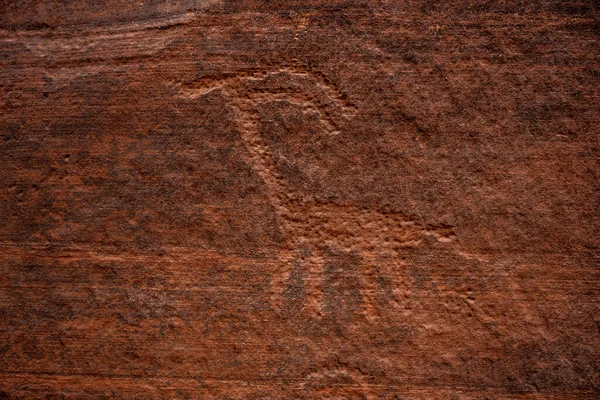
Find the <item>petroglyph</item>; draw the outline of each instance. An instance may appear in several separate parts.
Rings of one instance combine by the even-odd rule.
[[[323,76],[310,71],[291,69],[281,69],[273,72],[258,71],[223,74],[217,77],[209,77],[179,87],[182,97],[194,99],[219,90],[234,107],[239,131],[248,152],[248,160],[264,182],[268,195],[277,215],[279,226],[284,238],[284,243],[279,252],[280,270],[272,279],[273,303],[280,308],[285,289],[294,265],[300,265],[307,273],[305,286],[306,296],[305,308],[315,316],[322,316],[325,292],[323,286],[324,268],[331,254],[351,254],[360,259],[360,292],[365,316],[370,319],[377,317],[376,287],[373,261],[376,256],[393,258],[404,248],[418,245],[428,236],[444,243],[455,238],[451,227],[425,225],[415,219],[403,214],[361,208],[356,206],[331,203],[322,203],[310,198],[299,198],[278,171],[274,155],[260,131],[257,106],[270,101],[286,101],[295,104],[305,112],[315,113],[319,118],[324,134],[339,135],[346,123],[356,114],[356,109],[336,87]]]
[[[347,368],[342,367],[338,368],[324,368],[318,371],[308,374],[305,379],[301,384],[301,387],[306,390],[314,396],[321,398],[351,398],[374,399],[376,398],[377,385],[369,382],[369,377],[363,375],[358,371],[351,370]]]

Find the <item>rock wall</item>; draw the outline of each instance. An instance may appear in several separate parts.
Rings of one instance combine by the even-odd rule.
[[[600,8],[594,0],[567,1],[297,0],[64,1],[16,0],[0,2],[0,398],[287,399],[594,399],[600,396],[600,291],[598,202],[600,93]]]

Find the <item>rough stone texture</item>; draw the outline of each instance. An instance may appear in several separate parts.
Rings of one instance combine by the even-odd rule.
[[[76,1],[8,0],[0,2],[0,398],[405,399],[591,399],[600,397],[600,270],[598,266],[598,123],[600,119],[600,10],[597,1],[320,0],[240,1]]]

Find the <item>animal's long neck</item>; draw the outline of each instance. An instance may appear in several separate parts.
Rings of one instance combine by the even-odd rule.
[[[294,217],[292,207],[292,191],[278,172],[275,160],[275,156],[269,146],[267,141],[260,132],[260,125],[258,115],[255,104],[250,100],[242,98],[242,96],[235,96],[234,103],[236,110],[240,134],[248,153],[249,160],[253,168],[257,172],[264,184],[270,201],[276,212],[280,228],[288,241],[292,232],[290,232],[290,222]]]

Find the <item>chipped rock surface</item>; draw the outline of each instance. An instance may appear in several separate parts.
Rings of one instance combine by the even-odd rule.
[[[600,396],[600,270],[598,266],[598,122],[600,118],[600,30],[598,2],[590,0],[498,1],[295,0],[65,1],[17,0],[0,2],[0,398],[287,399],[594,399]]]

